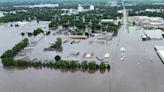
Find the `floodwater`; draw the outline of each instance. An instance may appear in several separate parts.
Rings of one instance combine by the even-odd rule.
[[[45,30],[45,31],[49,30],[48,27],[48,23],[50,22],[40,22],[38,25],[36,21],[32,21],[34,22],[28,23],[28,24],[17,27],[13,26],[14,27],[10,27],[11,24],[15,25],[14,24],[16,23],[12,23],[2,24],[0,26],[0,50],[1,48],[0,53],[1,56],[3,52],[7,50],[12,48],[15,44],[21,41],[24,37],[23,37],[20,35],[23,31],[24,33],[29,32],[34,32],[32,31],[38,28],[41,28]]]
[[[97,40],[98,37],[93,37],[86,40],[75,40],[78,43],[70,44],[73,40],[69,39],[69,37],[68,36],[60,35],[53,35],[53,33],[52,33],[48,36],[44,36],[37,44],[30,52],[27,52],[25,58],[26,56],[31,60],[33,60],[37,58],[37,60],[42,61],[44,61],[49,60],[47,61],[53,60],[56,55],[60,55],[61,56],[63,60],[76,60],[80,61],[80,62],[85,60],[92,61],[97,61],[97,63],[99,63],[101,62],[97,60],[96,57],[103,58],[105,54],[106,53],[110,53],[110,50],[109,45],[106,44],[106,41],[102,40],[98,41]],[[67,43],[63,43],[62,47],[63,49],[64,50],[60,52],[52,51],[44,51],[44,48],[48,48],[49,47],[53,44],[55,43],[57,37],[62,38],[63,41],[67,40],[68,41]],[[92,58],[85,58],[84,55],[86,53],[92,53],[94,54]],[[76,52],[80,52],[80,55],[76,56],[78,57],[72,56],[71,57],[71,53],[78,53]],[[94,44],[89,44],[90,41],[94,42],[92,43]],[[99,42],[104,42],[104,44],[100,44]],[[104,59],[105,61],[109,61],[109,59]],[[98,48],[104,48],[102,49],[96,49]]]
[[[142,30],[140,30],[136,27],[130,27],[128,32],[122,28],[118,31],[118,35],[113,38],[110,45],[106,45],[110,48],[107,49],[102,46],[96,46],[94,50],[102,49],[102,51],[107,50],[104,52],[110,52],[111,56],[109,62],[111,65],[111,69],[109,72],[101,73],[97,71],[93,73],[78,71],[75,72],[50,69],[46,68],[40,69],[29,68],[23,69],[10,69],[4,68],[1,64],[0,69],[0,90],[3,92],[164,92],[164,67],[161,61],[154,50],[155,45],[164,45],[164,40],[160,40],[144,41],[144,43],[141,39]],[[27,31],[32,30],[40,26],[44,26],[48,24],[47,22],[40,22],[40,24],[34,23],[32,22],[23,27],[17,28],[15,27],[11,28],[8,23],[0,26],[0,50],[0,55],[6,50],[12,47],[23,38],[19,35],[23,31]],[[121,56],[120,48],[123,47],[127,50],[124,52],[125,58],[123,61],[120,60]],[[46,37],[40,41],[39,44],[44,43],[42,42],[47,41]],[[71,50],[73,47],[69,48],[66,48]],[[80,48],[85,48],[84,44],[83,47]],[[50,41],[46,43],[51,43]]]

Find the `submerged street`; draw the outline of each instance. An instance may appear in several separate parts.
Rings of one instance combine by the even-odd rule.
[[[112,65],[112,71],[111,69],[112,74],[109,74],[112,76],[111,81],[111,87],[112,91],[110,92],[138,92],[136,91],[145,92],[162,92],[164,89],[160,86],[163,85],[164,85],[163,77],[162,77],[164,74],[163,68],[164,69],[163,65],[161,61],[157,55],[154,49],[155,45],[164,45],[164,40],[146,41],[142,41],[141,37],[142,31],[136,27],[131,27],[130,26],[129,31],[119,31],[118,38],[117,37],[113,39],[114,45],[112,43],[111,48],[114,56],[115,57],[111,56],[112,60],[111,59]],[[119,48],[121,47],[125,47],[126,49],[125,55],[126,57],[124,61],[121,61],[119,60],[121,56],[119,52]]]

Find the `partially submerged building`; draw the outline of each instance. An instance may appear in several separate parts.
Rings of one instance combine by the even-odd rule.
[[[112,40],[112,33],[104,33],[97,35],[97,39],[100,40],[104,40],[108,41]]]
[[[25,22],[18,21],[18,23],[17,21],[15,25],[22,26],[23,26],[29,23],[30,22],[23,21]]]
[[[157,46],[156,45],[155,50],[162,61],[164,64],[164,46]]]
[[[135,24],[144,28],[153,29],[155,28],[164,29],[164,19],[160,17],[155,17],[141,16],[132,16],[134,17],[129,17],[129,21],[135,23]]]
[[[87,39],[88,37],[84,35],[69,35],[69,39],[82,39],[80,40],[84,39]]]
[[[105,53],[104,58],[109,58],[110,56],[110,54],[109,53]]]
[[[155,30],[144,30],[144,32],[145,36],[151,39],[163,39],[164,32],[163,31],[158,29],[153,29]]]
[[[107,23],[114,22],[114,19],[101,19],[101,23]]]

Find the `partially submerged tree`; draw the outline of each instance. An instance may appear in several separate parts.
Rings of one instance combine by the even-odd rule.
[[[58,55],[56,55],[54,59],[56,60],[54,61],[60,61],[61,59],[62,58]]]
[[[44,32],[41,28],[37,28],[39,29],[34,30],[33,35],[35,36],[39,34]]]

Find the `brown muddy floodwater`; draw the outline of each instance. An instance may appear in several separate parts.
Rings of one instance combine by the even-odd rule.
[[[104,55],[104,49],[109,51],[111,55],[109,62],[111,65],[111,70],[108,72],[102,73],[98,71],[94,73],[85,72],[79,71],[74,72],[51,69],[45,68],[40,69],[28,68],[24,69],[10,68],[4,68],[1,64],[0,69],[0,92],[164,92],[164,67],[162,63],[154,50],[154,46],[159,45],[164,45],[164,40],[146,41],[143,42],[141,39],[142,30],[137,27],[130,27],[128,31],[120,29],[117,36],[114,37],[109,46],[104,48],[95,46],[97,47],[94,49],[102,49]],[[0,25],[0,55],[6,50],[12,47],[23,38],[19,35],[23,31],[31,31],[39,27],[47,27],[49,22],[40,22],[38,25],[35,21],[25,25],[17,28],[18,27],[11,27],[7,24]],[[120,61],[121,55],[120,48],[124,46],[126,50],[124,54],[126,60]],[[41,42],[47,41],[44,38]],[[81,48],[85,48],[84,44]]]

